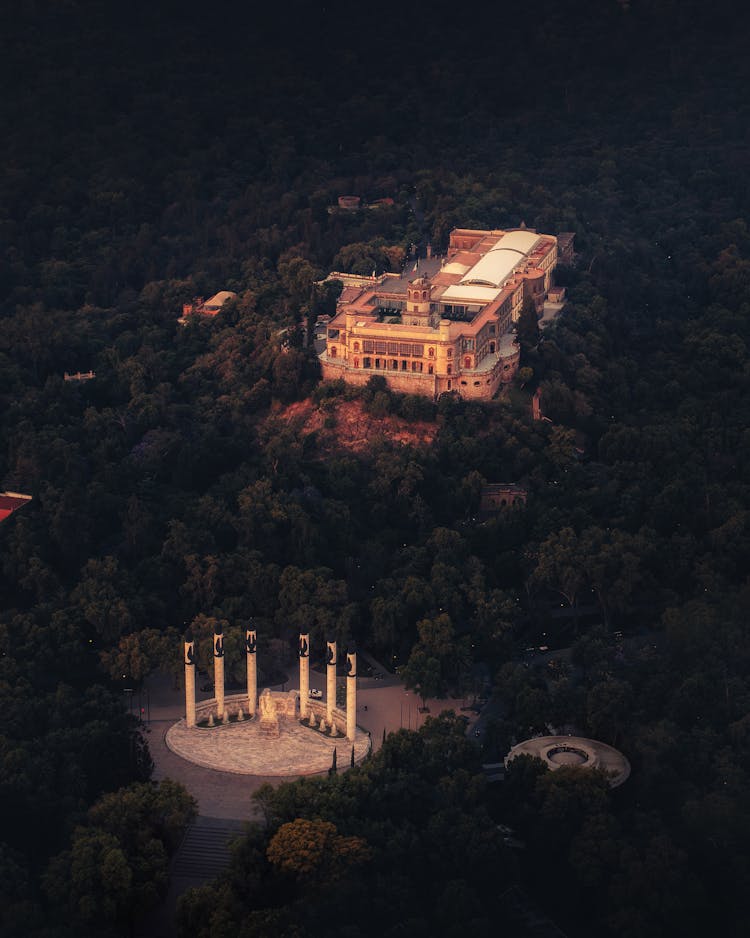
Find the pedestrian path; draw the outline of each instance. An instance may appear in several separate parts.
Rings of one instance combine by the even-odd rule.
[[[353,748],[355,762],[361,762],[371,749],[369,735],[361,729],[356,730],[353,742],[340,734],[335,737],[325,735],[295,719],[281,720],[279,737],[270,739],[264,737],[262,724],[257,720],[247,720],[241,723],[218,725],[211,728],[188,727],[183,719],[170,726],[165,737],[167,746],[185,761],[219,772],[258,777],[292,778],[326,772],[330,766],[335,750],[340,764],[348,764],[349,754]]]
[[[174,860],[172,876],[177,879],[185,879],[202,883],[214,878],[229,866],[231,858],[230,845],[233,839],[242,833],[242,823],[234,820],[199,816],[189,827]]]
[[[136,931],[135,938],[172,938],[175,933],[175,916],[178,898],[189,889],[201,886],[217,877],[229,867],[231,860],[231,845],[233,840],[243,834],[244,822],[225,818],[198,816],[188,828],[181,844],[172,861],[168,893],[162,902],[141,922]]]

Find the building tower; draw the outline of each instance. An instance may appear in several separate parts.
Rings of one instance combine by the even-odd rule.
[[[247,681],[248,711],[249,716],[253,717],[256,711],[257,693],[257,665],[256,654],[257,636],[251,620],[250,624],[246,630],[246,647]]]
[[[225,710],[224,703],[224,657],[223,632],[221,624],[218,624],[215,629],[213,638],[214,646],[214,692],[216,701],[217,713],[218,719],[223,719]]]
[[[185,633],[184,638],[185,689],[186,697],[186,723],[188,727],[194,727],[196,724],[196,702],[195,679],[195,662],[194,641],[192,632],[189,628]]]
[[[309,698],[309,633],[300,633],[299,638],[299,667],[300,719],[307,719],[309,706],[308,702]]]
[[[333,712],[336,702],[336,679],[337,657],[337,645],[334,637],[329,637],[327,641],[327,680],[326,699],[327,711],[326,718],[329,725],[333,726]]]
[[[346,728],[347,738],[349,742],[354,742],[356,733],[356,690],[357,666],[356,645],[352,641],[347,650],[347,669],[346,692]]]
[[[403,319],[407,322],[411,323],[415,321],[426,325],[429,320],[431,295],[432,286],[429,279],[425,277],[419,277],[409,283],[407,287],[407,304]]]

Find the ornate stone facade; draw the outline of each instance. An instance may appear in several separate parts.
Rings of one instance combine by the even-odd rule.
[[[345,284],[335,317],[327,325],[326,347],[319,356],[325,379],[341,378],[349,383],[363,385],[374,375],[381,375],[393,390],[436,398],[444,391],[475,399],[490,399],[502,384],[510,381],[518,369],[519,351],[512,329],[527,298],[541,311],[557,259],[557,238],[523,228],[509,231],[457,229],[451,233],[447,256],[417,261],[411,278],[407,275],[385,274],[377,278],[359,278],[333,273],[328,279],[341,279]]]

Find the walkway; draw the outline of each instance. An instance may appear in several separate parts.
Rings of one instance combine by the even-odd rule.
[[[251,797],[264,783],[279,784],[280,778],[270,775],[238,775],[206,768],[184,760],[169,749],[165,741],[166,732],[184,716],[184,697],[182,691],[174,689],[171,678],[158,676],[150,682],[150,721],[145,724],[148,744],[154,764],[154,779],[170,778],[183,784],[197,801],[199,814],[211,818],[253,820],[259,816]],[[373,752],[381,746],[383,735],[403,728],[417,730],[428,716],[435,716],[447,709],[460,712],[469,702],[461,699],[427,700],[428,713],[420,712],[421,701],[418,696],[404,689],[398,678],[387,673],[377,661],[364,654],[376,673],[387,675],[381,679],[363,678],[358,679],[357,725],[371,734]],[[310,686],[325,690],[325,675],[311,670]],[[349,764],[344,751],[339,751],[339,767],[344,768]],[[291,681],[284,685],[286,690],[295,687],[297,681]],[[208,699],[211,694],[201,694],[200,699]],[[474,715],[466,712],[472,721]]]
[[[230,859],[229,844],[235,835],[241,834],[245,821],[261,820],[261,815],[252,799],[253,793],[266,783],[279,784],[281,780],[278,776],[245,775],[216,771],[185,760],[170,750],[165,741],[167,731],[184,717],[184,693],[174,688],[171,677],[156,676],[149,683],[148,720],[143,724],[154,765],[154,780],[169,778],[182,783],[197,801],[199,815],[188,830],[173,862],[169,892],[165,900],[141,926],[138,932],[139,938],[151,938],[155,933],[167,937],[174,933],[174,913],[178,897],[189,888],[207,882],[225,869]],[[463,700],[428,700],[429,713],[420,713],[420,699],[403,688],[398,678],[390,674],[371,656],[360,652],[378,677],[358,679],[357,725],[371,735],[372,751],[377,750],[382,743],[383,732],[395,732],[401,728],[418,729],[429,715],[437,715],[445,709],[459,710],[468,702]],[[311,670],[309,686],[325,690],[325,675]],[[349,763],[344,751],[339,750],[339,768],[345,770]],[[283,685],[285,690],[296,688],[296,680]],[[198,695],[199,700],[207,699],[212,695],[204,693]]]

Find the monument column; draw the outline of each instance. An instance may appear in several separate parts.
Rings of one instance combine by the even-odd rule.
[[[195,674],[194,641],[192,632],[189,628],[185,633],[184,638],[185,689],[186,697],[186,723],[188,727],[194,727],[196,724],[196,707]]]
[[[248,716],[253,717],[256,711],[257,691],[257,671],[256,648],[256,631],[252,626],[252,621],[246,631],[246,652],[247,676]]]
[[[223,631],[220,623],[216,628],[213,636],[214,644],[214,691],[217,709],[217,717],[222,720],[224,716],[224,658]]]
[[[346,731],[348,741],[354,743],[356,732],[356,691],[357,665],[356,646],[352,641],[347,650],[347,669],[346,692]]]
[[[333,710],[336,704],[336,677],[337,655],[337,648],[335,638],[330,637],[327,641],[327,685],[326,696],[327,714],[326,716],[328,724],[332,726],[333,716]]]
[[[309,702],[309,633],[300,633],[299,638],[299,671],[300,705],[300,719],[304,719],[308,716]]]

